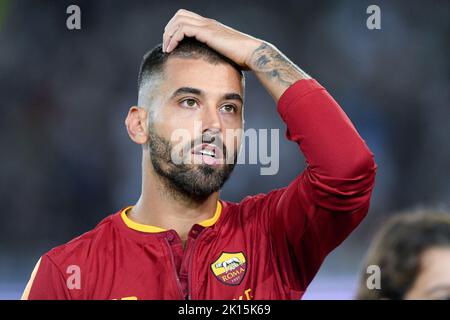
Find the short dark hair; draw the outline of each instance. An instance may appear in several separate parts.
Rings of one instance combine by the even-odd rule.
[[[359,287],[356,298],[359,299],[394,299],[398,300],[403,299],[414,283],[420,271],[422,254],[428,249],[435,247],[450,247],[450,215],[443,212],[428,210],[417,210],[417,211],[395,215],[384,225],[378,233],[370,249],[361,274]],[[381,289],[368,289],[366,283],[367,276],[365,268],[370,265],[377,265],[381,271]]]
[[[161,74],[163,71],[164,65],[170,56],[188,58],[201,58],[213,64],[226,63],[234,67],[241,77],[241,80],[244,76],[243,69],[233,61],[192,37],[187,37],[182,40],[172,52],[168,53],[164,53],[162,50],[162,44],[159,44],[144,55],[139,71],[138,82],[138,92],[141,90],[142,86],[156,74]]]

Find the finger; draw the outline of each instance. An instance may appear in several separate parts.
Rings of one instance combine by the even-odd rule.
[[[166,52],[169,53],[173,50],[184,37],[194,37],[199,41],[204,43],[206,39],[206,29],[197,26],[189,25],[181,25],[171,38],[166,49]]]
[[[171,26],[178,20],[183,17],[200,20],[206,20],[203,17],[192,12],[182,9],[181,9],[176,12],[176,13],[169,21],[166,25],[164,29],[165,31]]]
[[[171,31],[171,33],[167,32],[169,31],[165,31],[163,34],[162,51],[165,52],[167,51],[167,47],[171,39],[176,31],[177,30]],[[178,25],[177,28],[181,26],[179,25]]]
[[[170,43],[170,39],[178,28],[177,24],[182,23],[190,23],[197,26],[202,26],[201,23],[207,23],[210,19],[204,17],[191,11],[184,9],[179,9],[175,14],[169,21],[164,29],[162,49],[164,53],[167,47],[169,41]]]
[[[164,29],[164,33],[166,33],[170,36],[175,32],[178,27],[179,24],[190,24],[198,26],[200,26],[206,23],[206,22],[203,18],[203,20],[186,16],[177,16],[177,17],[173,19],[168,23]]]
[[[196,18],[204,18],[204,17],[198,14],[188,10],[184,9],[179,9],[175,15],[181,15],[190,16]]]
[[[167,47],[168,43],[170,42],[170,38],[173,36],[180,26],[181,25],[193,25],[198,27],[202,27],[206,25],[207,24],[203,21],[193,18],[185,16],[180,16],[170,24],[167,25],[165,30],[163,34],[163,53]]]

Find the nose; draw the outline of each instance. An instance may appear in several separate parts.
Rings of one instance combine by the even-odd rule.
[[[217,139],[219,140],[215,143],[220,143],[220,141],[221,141],[219,136],[220,132],[220,130],[214,129],[207,129],[202,132],[202,143],[214,143]]]
[[[222,126],[220,115],[218,110],[214,107],[208,107],[203,109],[202,122],[202,132],[211,132],[212,135],[214,135],[221,132]]]

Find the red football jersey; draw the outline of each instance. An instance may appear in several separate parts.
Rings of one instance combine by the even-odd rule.
[[[30,299],[299,299],[317,272],[326,255],[343,241],[360,222],[368,211],[371,193],[373,188],[376,168],[372,154],[343,111],[323,87],[314,80],[300,80],[287,89],[278,102],[278,110],[287,127],[287,138],[299,144],[307,162],[307,168],[286,187],[263,194],[245,197],[239,204],[219,200],[214,217],[192,227],[184,250],[177,232],[132,222],[127,216],[128,207],[106,218],[93,230],[43,255],[35,268],[23,296]]]

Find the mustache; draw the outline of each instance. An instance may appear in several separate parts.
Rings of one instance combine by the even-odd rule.
[[[191,150],[197,146],[204,144],[208,144],[213,145],[222,151],[224,158],[226,158],[227,154],[227,149],[221,137],[217,134],[213,134],[206,132],[199,137],[193,140],[188,144],[189,148],[189,150]]]

